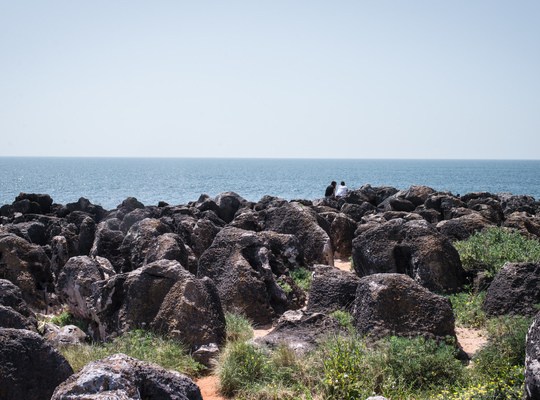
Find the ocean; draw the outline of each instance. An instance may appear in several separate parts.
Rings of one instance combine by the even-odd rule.
[[[528,194],[540,200],[540,160],[403,160],[369,159],[365,160],[311,159],[212,159],[134,158],[64,158],[0,157],[0,205],[11,203],[20,192],[49,194],[55,202],[63,204],[74,202],[83,197],[108,209],[114,208],[127,197],[132,196],[147,205],[156,205],[160,200],[175,205],[197,200],[202,193],[213,196],[226,191],[234,191],[249,200],[256,201],[266,194],[289,199],[314,199],[323,197],[325,188],[332,180],[345,182],[352,189],[368,184],[375,186],[391,186],[404,190],[413,185],[427,185],[438,191],[447,191],[458,194],[480,191],[499,193]]]

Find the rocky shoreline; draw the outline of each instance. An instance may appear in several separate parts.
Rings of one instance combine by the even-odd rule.
[[[12,204],[0,206],[0,341],[3,350],[0,359],[0,399],[73,399],[104,392],[103,380],[115,381],[117,396],[140,392],[142,398],[201,399],[199,390],[189,378],[124,356],[112,356],[76,374],[54,347],[67,342],[75,342],[85,335],[96,341],[106,341],[132,329],[144,327],[183,342],[199,362],[208,365],[225,341],[225,312],[239,312],[258,325],[274,324],[277,328],[256,342],[271,347],[284,342],[298,351],[308,351],[322,335],[341,329],[329,314],[338,309],[351,312],[357,332],[378,338],[390,335],[422,336],[440,341],[455,336],[454,312],[445,295],[459,291],[464,285],[490,285],[486,311],[492,315],[503,313],[533,316],[540,301],[540,263],[508,265],[491,282],[475,271],[465,271],[453,243],[491,226],[499,226],[515,230],[530,238],[540,240],[540,202],[530,196],[479,192],[459,196],[416,185],[406,190],[366,185],[339,199],[300,200],[290,201],[266,195],[259,202],[250,202],[230,191],[211,198],[205,195],[188,204],[147,206],[130,197],[112,210],[106,210],[84,198],[66,205],[55,204],[48,194],[20,194]],[[531,400],[540,393],[540,313],[531,327],[527,352],[526,386]],[[88,325],[87,332],[61,332],[51,326],[47,332],[38,332],[36,313],[55,313],[65,309]],[[307,293],[292,280],[290,272],[304,268],[313,275],[312,286]],[[352,272],[334,269],[334,258],[352,259]],[[93,375],[93,385],[88,384],[88,374]]]

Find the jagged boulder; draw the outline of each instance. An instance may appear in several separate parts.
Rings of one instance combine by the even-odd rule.
[[[317,215],[309,208],[297,203],[287,204],[277,207],[267,208],[265,216],[265,230],[274,231],[279,233],[295,235],[298,239],[301,246],[305,259],[308,264],[318,263],[322,264],[333,265],[333,250],[330,237],[324,229],[317,223]]]
[[[53,274],[56,281],[65,264],[66,264],[70,257],[68,244],[66,238],[63,236],[53,236],[51,243],[51,270]]]
[[[346,203],[341,207],[340,212],[345,214],[351,218],[356,222],[360,222],[362,219],[362,217],[368,213],[374,212],[376,211],[376,207],[370,203],[366,202],[359,204],[354,204]]]
[[[98,281],[109,278],[116,273],[108,260],[100,257],[93,258],[86,256],[71,257],[62,270],[58,278],[56,286],[56,291],[60,298],[68,307],[71,314],[77,318],[88,320],[91,316],[87,303],[88,299],[93,293],[93,284]]]
[[[45,341],[36,333],[27,330],[17,329],[0,329],[0,387],[0,400],[40,400],[49,399],[56,387],[73,373],[71,367],[61,354],[52,346]]]
[[[92,247],[95,237],[96,225],[95,220],[88,216],[84,218],[79,227],[78,242],[78,255],[88,255]]]
[[[116,399],[128,400],[132,399],[165,400],[202,400],[200,389],[191,379],[175,371],[168,371],[157,365],[132,358],[123,354],[116,354],[86,365],[79,373],[72,376],[64,382],[55,390],[51,400],[72,400],[95,399],[105,400]]]
[[[154,214],[151,209],[147,208],[137,208],[125,214],[120,225],[120,230],[127,234],[129,230],[135,223],[143,220],[147,218],[155,218]]]
[[[531,196],[526,195],[522,195],[500,194],[499,196],[504,215],[509,215],[515,212],[525,212],[529,214],[536,214],[536,206],[535,199]]]
[[[519,231],[523,234],[530,237],[540,238],[540,217],[534,216],[526,212],[515,212],[506,216],[506,218],[502,226],[507,228],[511,228]]]
[[[330,235],[334,250],[335,257],[342,258],[347,258],[351,256],[352,252],[352,242],[357,225],[357,224],[353,219],[342,213],[337,213],[331,222],[330,231]]]
[[[508,314],[513,314],[529,316],[533,316],[538,311],[536,307],[540,302],[540,263],[506,263],[503,267],[497,274],[487,290],[485,301],[483,305],[484,310],[488,316],[496,316]]]
[[[20,193],[12,204],[17,212],[21,212],[24,214],[29,213],[42,214],[46,214],[51,212],[51,208],[53,201],[51,197],[47,194],[34,194]]]
[[[358,285],[360,278],[353,273],[340,270],[336,268],[327,266],[316,266],[308,296],[307,311],[312,312],[317,312],[330,313],[336,310],[351,310],[355,299]]]
[[[255,323],[264,324],[269,323],[276,315],[284,312],[288,304],[287,297],[283,290],[277,285],[274,274],[281,274],[285,272],[288,266],[295,266],[300,256],[298,240],[293,235],[282,235],[272,232],[259,232],[247,231],[235,228],[225,228],[216,237],[212,245],[200,258],[197,275],[200,277],[207,276],[215,282],[224,308],[230,311],[242,312]]]
[[[1,305],[0,303],[0,328],[26,329],[32,331],[37,332],[37,327],[27,318],[22,315],[16,311],[12,307]]]
[[[471,212],[467,214],[453,219],[440,221],[436,226],[437,230],[452,240],[466,240],[473,234],[493,225],[491,222],[478,212]]]
[[[92,257],[96,257],[100,256],[109,260],[113,266],[116,272],[120,272],[124,270],[124,266],[126,262],[121,247],[125,236],[124,235],[120,228],[121,221],[115,218],[112,218],[101,222],[97,225],[94,242],[89,254]]]
[[[84,343],[87,337],[87,335],[78,327],[74,325],[67,325],[60,327],[51,323],[46,323],[43,328],[44,333],[43,334],[44,339],[51,343],[55,347],[60,347],[68,345],[79,345]]]
[[[525,396],[526,400],[535,400],[540,399],[540,313],[537,313],[529,329],[527,336],[525,370]]]
[[[406,200],[412,203],[416,207],[424,204],[427,199],[432,195],[435,194],[435,190],[427,186],[417,185],[412,185],[408,190],[401,192],[401,197]]]
[[[229,223],[233,220],[236,213],[241,206],[246,203],[246,200],[237,194],[233,192],[225,192],[218,195],[214,200],[218,208],[217,214],[221,219],[227,223]]]
[[[93,284],[93,292],[88,301],[92,321],[89,327],[95,338],[104,339],[136,328],[147,327],[178,339],[194,350],[210,343],[222,344],[225,334],[225,322],[222,307],[213,282],[207,279],[198,279],[181,266],[177,261],[167,260],[160,260],[144,266],[134,271],[119,274]]]
[[[362,278],[359,282],[353,309],[353,315],[355,327],[360,334],[378,338],[392,335],[409,337],[420,336],[437,340],[443,340],[448,336],[455,338],[454,317],[450,301],[446,298],[431,292],[404,274],[376,274]]]
[[[361,277],[377,273],[397,273],[406,274],[425,287],[436,292],[455,292],[463,283],[465,274],[457,251],[453,246],[449,239],[440,233],[430,224],[424,220],[406,221],[402,219],[395,219],[384,223],[368,225],[357,231],[357,236],[353,242],[353,262],[356,273]]]
[[[279,319],[274,329],[268,334],[255,340],[255,343],[261,345],[272,348],[284,345],[298,353],[303,354],[315,348],[319,342],[330,335],[334,334],[345,333],[345,329],[341,326],[337,320],[323,313],[313,313],[300,310],[294,311],[291,310],[284,313]]]
[[[21,289],[24,300],[30,305],[38,309],[45,309],[47,305],[46,297],[47,291],[52,289],[53,276],[50,267],[50,261],[41,246],[31,244],[25,240],[15,235],[7,235],[0,238],[0,276],[12,282]]]
[[[0,327],[4,328],[25,329],[33,331],[37,331],[37,321],[33,312],[28,307],[23,298],[21,290],[18,287],[8,280],[0,279]]]

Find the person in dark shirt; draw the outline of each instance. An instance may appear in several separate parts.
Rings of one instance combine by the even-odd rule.
[[[332,181],[330,185],[326,188],[325,192],[325,196],[326,198],[330,198],[334,197],[334,194],[336,186],[337,183],[334,181]]]

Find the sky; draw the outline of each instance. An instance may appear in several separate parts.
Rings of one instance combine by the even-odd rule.
[[[81,1],[22,1],[0,0],[0,156],[196,157],[484,159],[540,159],[540,1],[463,0],[281,1]]]

